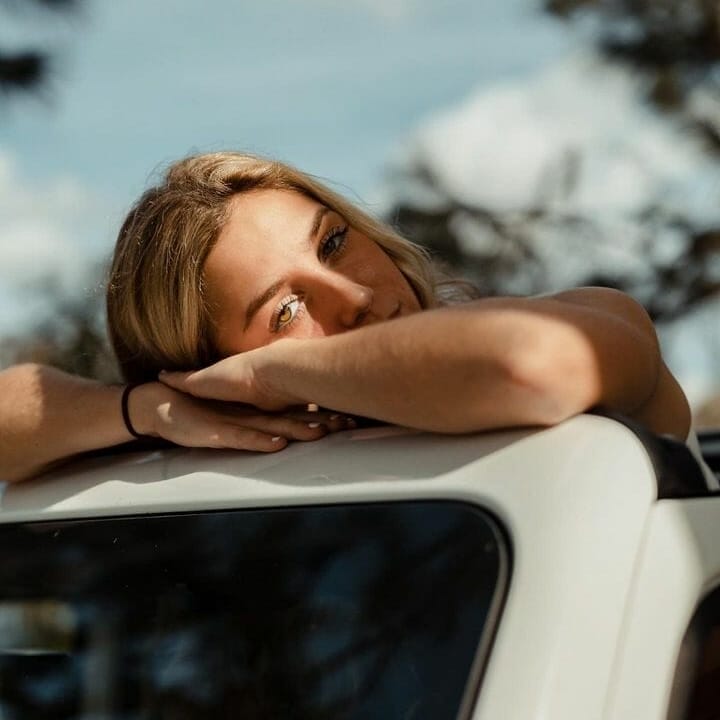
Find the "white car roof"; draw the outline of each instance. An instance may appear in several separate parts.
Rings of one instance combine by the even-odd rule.
[[[444,437],[393,427],[379,427],[343,432],[312,443],[296,443],[276,455],[179,449],[96,457],[66,467],[37,480],[6,487],[0,506],[0,522],[135,515],[234,508],[284,507],[348,502],[449,500],[475,504],[494,516],[505,536],[508,561],[511,568],[509,589],[474,718],[601,717],[611,681],[612,662],[622,637],[626,597],[633,580],[647,521],[658,498],[658,477],[651,454],[636,434],[623,425],[605,417],[583,415],[551,428]],[[573,668],[572,682],[567,682],[567,667]]]
[[[541,475],[547,484],[566,484],[570,474],[578,486],[604,466],[621,464],[616,472],[640,465],[644,472],[639,473],[652,496],[653,470],[642,444],[630,431],[605,417],[581,416],[554,428],[517,430],[462,436],[434,435],[397,427],[381,426],[342,432],[311,443],[295,443],[274,454],[178,448],[101,455],[68,465],[35,480],[6,487],[0,506],[0,522],[100,516],[235,507],[249,507],[439,496],[497,504],[498,487],[525,485],[522,497]],[[609,482],[596,483],[596,492],[602,496],[611,491]],[[622,457],[632,456],[633,464],[623,466]]]

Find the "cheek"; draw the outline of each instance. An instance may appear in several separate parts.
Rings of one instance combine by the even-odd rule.
[[[400,294],[415,299],[415,294],[411,286],[403,274],[391,258],[383,253],[384,262],[377,267],[378,276],[383,285],[393,289]]]
[[[368,259],[363,259],[354,262],[352,266],[348,268],[348,274],[355,282],[372,287],[376,285],[379,276],[382,277],[383,273],[379,273],[376,263]]]
[[[382,248],[371,241],[367,240],[367,245],[364,250],[355,261],[352,269],[355,280],[369,286],[396,286],[405,284],[404,277],[390,257],[386,254]]]
[[[261,322],[258,326],[253,325],[246,331],[230,339],[224,346],[223,356],[245,352],[269,345],[278,340],[285,338],[307,339],[324,337],[328,335],[323,326],[312,317],[310,313],[306,311],[303,317],[298,320],[288,332],[275,335],[265,328]]]

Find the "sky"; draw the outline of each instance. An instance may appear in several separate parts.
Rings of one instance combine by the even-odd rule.
[[[654,196],[671,203],[693,203],[695,216],[715,224],[720,178],[715,167],[703,162],[700,149],[669,123],[663,123],[641,103],[642,88],[626,74],[599,67],[587,36],[539,11],[540,0],[212,0],[86,0],[80,11],[68,17],[28,13],[0,16],[0,47],[21,47],[33,40],[55,53],[54,77],[39,96],[0,96],[0,336],[17,332],[51,313],[44,287],[57,287],[80,296],[102,293],[97,266],[109,257],[117,230],[131,203],[168,163],[189,153],[232,148],[278,157],[331,182],[342,192],[380,212],[406,190],[393,186],[391,170],[419,153],[430,161],[442,182],[458,196],[506,211],[526,205],[537,193],[552,190],[553,161],[568,148],[583,151],[582,182],[567,209],[598,213],[618,227],[617,237],[628,237],[627,216]],[[676,363],[699,399],[719,383],[716,357],[709,357],[703,321],[693,330],[672,330],[692,352],[674,352]],[[625,263],[629,256],[623,247],[616,256]]]
[[[590,270],[597,276],[631,279],[638,300],[657,292],[652,266],[673,268],[680,260],[687,241],[686,229],[673,221],[674,216],[691,218],[696,231],[714,230],[720,223],[720,167],[697,136],[688,133],[682,122],[659,114],[643,100],[646,90],[644,80],[600,59],[589,44],[568,45],[541,66],[475,86],[464,98],[432,113],[422,120],[394,151],[394,163],[398,171],[422,161],[440,192],[472,207],[487,208],[510,219],[532,207],[544,207],[548,218],[525,229],[525,238],[547,272],[543,280],[546,292],[581,285]],[[691,403],[699,408],[709,396],[720,393],[720,297],[676,320],[658,325],[664,356],[681,381]],[[466,255],[485,257],[496,241],[487,226],[459,212],[454,219],[454,229]],[[431,198],[424,183],[416,185],[405,180],[387,185],[385,199],[427,207],[445,200]],[[592,240],[576,226],[556,222],[561,217],[585,217],[593,219]],[[566,183],[567,167],[574,169],[571,189]],[[647,209],[660,208],[659,216],[647,218]],[[522,276],[515,292],[527,293]],[[720,267],[714,268],[714,279],[720,283]]]
[[[235,148],[277,157],[334,182],[344,194],[376,203],[384,171],[396,147],[424,117],[463,98],[474,87],[525,72],[530,65],[547,61],[571,41],[560,25],[540,15],[529,0],[356,0],[348,3],[331,0],[213,0],[204,4],[188,0],[87,0],[81,11],[68,18],[25,13],[0,26],[0,43],[16,48],[33,39],[56,52],[55,79],[40,97],[4,97],[0,106],[0,334],[12,331],[48,311],[37,285],[48,280],[61,288],[92,290],[87,269],[109,254],[122,216],[156,173],[173,160],[191,152]],[[520,33],[524,40],[519,54],[513,41]]]
[[[204,4],[183,0],[128,0],[122,3],[87,0],[86,11],[66,28],[65,53],[49,108],[34,101],[13,104],[3,123],[3,143],[20,155],[28,173],[35,176],[75,171],[101,192],[135,197],[153,167],[191,150],[233,146],[286,158],[312,172],[332,177],[363,192],[371,187],[389,149],[428,112],[457,100],[478,83],[516,72],[531,56],[537,62],[554,49],[560,34],[554,24],[536,22],[528,0],[446,0],[357,0],[343,3],[330,0],[214,0]],[[534,27],[520,57],[510,41],[524,23]]]

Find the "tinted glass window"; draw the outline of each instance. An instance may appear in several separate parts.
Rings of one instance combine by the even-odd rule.
[[[0,526],[0,715],[4,720],[44,718],[132,719],[311,718],[451,719],[459,716],[463,698],[474,693],[483,655],[507,580],[507,553],[495,522],[481,510],[457,503],[423,502],[244,511]]]

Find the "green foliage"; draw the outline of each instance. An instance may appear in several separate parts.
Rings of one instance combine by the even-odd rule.
[[[427,247],[447,263],[454,272],[473,281],[484,295],[541,293],[560,289],[553,284],[554,269],[545,250],[551,246],[562,248],[566,258],[586,258],[585,266],[573,284],[614,286],[636,296],[656,320],[680,316],[697,303],[720,292],[720,211],[714,228],[682,211],[671,215],[664,207],[641,207],[636,217],[629,218],[641,232],[645,246],[650,250],[662,231],[682,240],[682,251],[670,260],[655,257],[649,252],[642,273],[609,275],[596,271],[592,258],[599,258],[608,239],[594,217],[554,210],[541,204],[506,213],[495,208],[472,205],[450,192],[420,152],[392,178],[398,186],[422,189],[419,197],[436,198],[426,206],[423,200],[400,200],[387,215],[410,238]],[[704,141],[709,156],[720,160],[720,14],[717,0],[544,0],[545,9],[567,23],[583,18],[585,29],[591,27],[601,53],[610,61],[645,79],[649,99],[657,110],[680,120],[687,132]],[[570,157],[557,159],[564,169],[568,197],[578,176]],[[475,240],[470,248],[467,239],[469,227]],[[562,252],[553,253],[563,263]]]
[[[641,70],[653,79],[650,97],[658,106],[668,109],[683,109],[693,90],[701,86],[718,94],[720,88],[714,69],[720,58],[720,15],[716,0],[546,0],[546,7],[550,12],[569,20],[581,14],[590,15],[600,20],[600,45],[607,56]],[[711,138],[716,139],[713,132]]]
[[[64,296],[57,288],[50,288],[49,293],[53,312],[39,323],[12,337],[3,338],[0,353],[0,367],[16,363],[32,362],[50,365],[70,373],[111,382],[120,382],[120,375],[106,335],[104,320],[104,309],[100,295],[96,293],[81,297]]]
[[[0,91],[37,91],[47,81],[52,69],[51,54],[44,48],[32,47],[16,50],[8,50],[0,47]],[[24,21],[29,24],[32,19],[27,12],[34,9],[46,11],[60,11],[65,13],[75,10],[79,7],[81,0],[0,0],[0,23],[4,15],[24,16]]]

